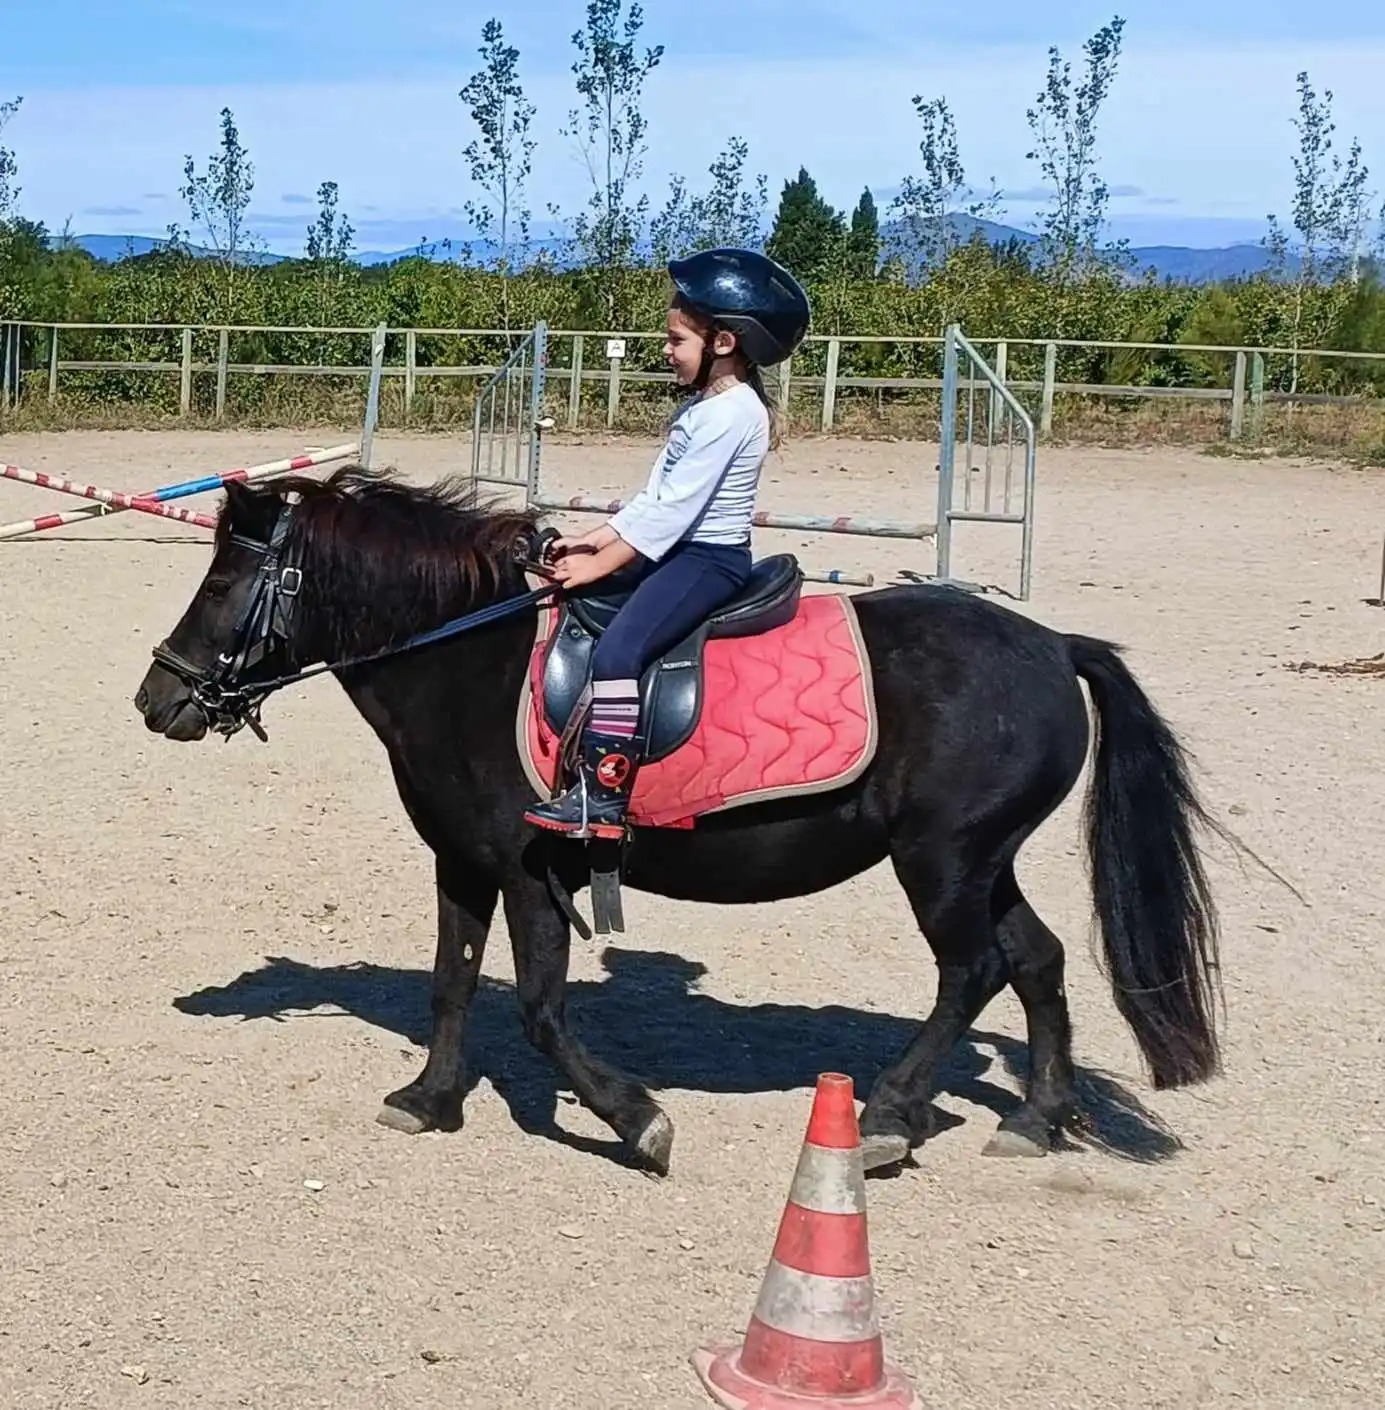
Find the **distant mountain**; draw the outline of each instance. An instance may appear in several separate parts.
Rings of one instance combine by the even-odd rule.
[[[1272,255],[1259,243],[1240,242],[1225,247],[1203,248],[1168,245],[1137,246],[1128,249],[1136,274],[1141,275],[1151,267],[1158,277],[1194,284],[1252,276],[1266,272],[1272,265]],[[962,239],[969,239],[978,227],[990,244],[1003,245],[1013,240],[1023,245],[1037,244],[1039,238],[1035,233],[965,216],[954,217],[954,225]]]
[[[490,240],[455,238],[442,239],[388,252],[376,251],[362,251],[352,255],[355,262],[368,267],[408,258],[421,257],[437,261],[463,260],[474,264],[483,265],[493,262],[500,254],[500,247]],[[527,244],[514,247],[513,259],[520,265],[541,255],[545,256],[561,266],[566,258],[565,242],[559,235],[554,234],[531,239]]]
[[[50,235],[48,241],[51,248],[58,248],[66,244],[80,248],[95,259],[105,262],[117,262],[126,258],[143,256],[168,246],[167,238],[135,235],[82,234],[66,238],[59,235]],[[277,254],[256,252],[243,255],[243,261],[248,264],[267,265],[281,262],[285,257]],[[215,252],[199,246],[190,246],[191,251],[195,256],[212,257]]]
[[[1039,236],[1033,232],[1020,229],[958,212],[949,218],[949,223],[956,236],[963,241],[969,241],[978,230],[992,245],[1003,245],[1013,241],[1023,245],[1038,244]],[[883,233],[899,228],[887,223]]]
[[[124,236],[95,234],[74,236],[67,240],[60,236],[49,236],[50,247],[58,248],[66,244],[76,246],[97,260],[112,262],[128,257],[145,255],[164,245],[167,241],[144,236]]]
[[[1269,252],[1259,244],[1241,243],[1210,249],[1170,246],[1135,247],[1129,251],[1137,278],[1152,268],[1157,278],[1196,284],[1253,276],[1265,272],[1270,266]],[[463,260],[481,265],[495,259],[496,247],[490,242],[462,238],[389,251],[361,251],[352,258],[365,268],[393,263],[406,258],[421,257],[440,262]],[[71,237],[71,242],[98,260],[109,262],[147,254],[166,245],[165,239],[140,235],[83,234]],[[1030,247],[1039,241],[1034,232],[958,214],[951,219],[957,238],[966,241],[978,230],[994,246],[1013,242]],[[561,267],[566,261],[562,238],[549,234],[532,240],[524,252],[528,259],[543,253]],[[245,256],[247,264],[272,265],[294,257],[266,253]],[[194,246],[193,254],[210,257],[211,251]],[[62,242],[62,237],[52,235],[49,242],[55,246]],[[887,239],[893,231],[888,223],[881,232]]]
[[[1261,244],[1243,242],[1216,248],[1200,248],[1166,245],[1129,247],[1133,278],[1142,278],[1151,268],[1157,277],[1180,283],[1199,284],[1249,277],[1266,272],[1271,266],[1271,254]],[[964,242],[970,240],[978,230],[991,245],[1003,245],[1014,242],[1022,246],[1035,246],[1040,239],[1036,233],[957,213],[949,221],[956,238]],[[881,236],[887,240],[899,230],[898,225],[885,224]]]
[[[421,257],[440,262],[465,259],[478,263],[494,260],[498,250],[490,241],[454,239],[433,241],[393,251],[360,251],[352,255],[353,261],[365,267],[396,262],[405,258]],[[81,249],[99,261],[113,263],[127,258],[147,255],[167,246],[167,238],[142,235],[116,235],[93,233],[67,237],[49,235],[49,246],[56,249],[66,243]],[[542,252],[558,260],[562,255],[562,242],[555,238],[533,240],[525,249],[530,258]],[[251,252],[241,256],[244,263],[267,266],[303,257],[269,252]],[[195,257],[215,258],[215,251],[193,244],[189,249]]]
[[[1251,276],[1267,272],[1272,266],[1271,252],[1260,244],[1240,243],[1222,248],[1203,249],[1171,246],[1156,246],[1132,248],[1130,252],[1139,271],[1151,266],[1160,277],[1183,283],[1198,284]]]

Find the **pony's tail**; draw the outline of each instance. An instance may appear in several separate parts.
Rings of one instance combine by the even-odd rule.
[[[1213,1018],[1217,972],[1217,922],[1212,893],[1195,844],[1193,824],[1212,824],[1195,792],[1181,745],[1110,643],[1079,636],[1066,638],[1073,667],[1088,684],[1097,717],[1097,753],[1085,814],[1094,895],[1115,1004],[1129,1025],[1148,1064],[1156,1090],[1206,1081],[1219,1070],[1219,1046]]]

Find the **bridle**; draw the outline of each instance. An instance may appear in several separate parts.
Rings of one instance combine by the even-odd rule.
[[[153,659],[189,687],[192,704],[202,713],[209,730],[229,738],[247,726],[264,743],[269,739],[260,718],[263,701],[276,690],[320,674],[380,661],[446,639],[521,612],[561,590],[557,582],[503,599],[380,651],[340,661],[323,663],[263,680],[246,680],[246,674],[284,650],[292,667],[296,612],[304,584],[304,570],[292,553],[290,532],[297,495],[288,495],[283,502],[269,537],[263,540],[232,532],[229,541],[260,556],[255,582],[232,631],[230,644],[210,668],[200,667],[173,650],[166,639],[152,649]],[[551,580],[550,550],[558,531],[549,528],[533,536],[519,535],[514,546],[513,558],[521,568]]]
[[[279,648],[291,649],[296,605],[304,583],[302,566],[290,560],[288,549],[294,499],[286,497],[267,541],[232,532],[229,542],[258,554],[260,561],[255,582],[233,628],[229,649],[220,653],[211,669],[197,666],[173,650],[166,639],[153,649],[153,659],[188,685],[193,703],[203,714],[211,731],[230,737],[246,725],[264,742],[268,737],[259,718],[262,702],[275,686],[275,682],[250,683],[244,677]]]

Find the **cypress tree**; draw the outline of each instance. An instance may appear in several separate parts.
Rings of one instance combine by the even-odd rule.
[[[852,216],[848,245],[849,266],[853,277],[870,280],[875,278],[878,270],[881,241],[878,212],[871,191],[866,188]]]
[[[802,167],[797,178],[785,183],[766,249],[768,254],[782,264],[800,280],[812,281],[826,275],[837,257],[846,235],[845,223],[841,214],[822,198],[813,179]]]

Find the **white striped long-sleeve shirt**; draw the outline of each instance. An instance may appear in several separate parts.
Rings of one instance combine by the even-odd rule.
[[[755,391],[748,383],[740,383],[707,399],[691,399],[676,415],[666,443],[652,469],[647,485],[609,520],[610,525],[635,551],[656,562],[683,538],[706,543],[743,544],[749,542],[761,467],[769,449],[769,414]]]

